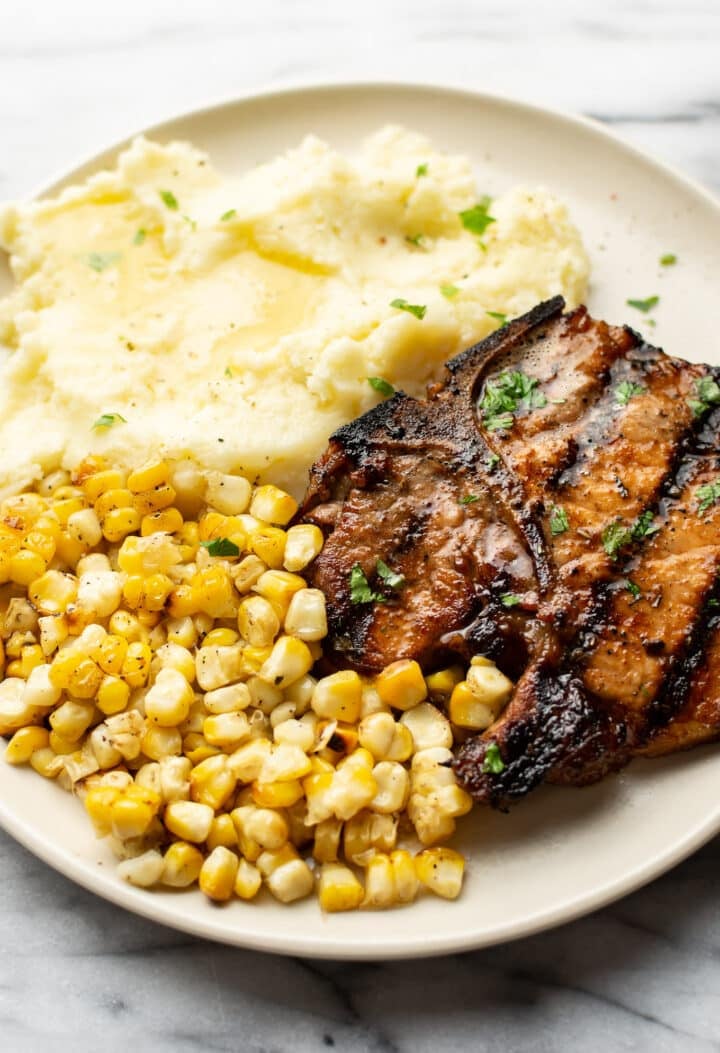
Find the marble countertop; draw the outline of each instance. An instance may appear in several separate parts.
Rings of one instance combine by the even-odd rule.
[[[3,927],[0,967],[0,1047],[10,1053],[91,1050],[222,1050],[258,1053],[336,1049],[346,1051],[526,1050],[541,1053],[564,1050],[720,1051],[720,912],[715,901],[720,842],[713,843],[651,886],[598,913],[554,931],[494,949],[419,963],[354,964],[283,959],[204,943],[131,916],[71,884],[0,833]],[[712,0],[608,0],[603,4],[556,0],[543,12],[529,0],[365,0],[361,6],[312,0],[266,0],[261,4],[208,0],[130,0],[112,7],[83,0],[4,0],[0,8],[0,197],[18,196],[97,147],[175,112],[263,86],[328,79],[410,79],[472,86],[598,116],[634,144],[720,191],[720,7]]]

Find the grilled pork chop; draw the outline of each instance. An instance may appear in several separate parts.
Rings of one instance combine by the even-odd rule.
[[[591,319],[584,307],[563,315],[564,302],[560,297],[540,305],[448,363],[446,377],[423,402],[399,393],[333,435],[328,450],[312,470],[302,514],[326,530],[326,544],[312,569],[313,583],[328,596],[330,656],[335,663],[373,673],[397,658],[415,658],[429,671],[457,656],[487,655],[518,683],[508,708],[489,730],[463,744],[454,763],[459,776],[476,799],[503,806],[544,781],[583,785],[641,755],[667,753],[716,737],[720,728],[720,594],[720,384],[712,368],[670,358],[631,330]],[[500,773],[484,770],[489,744],[496,743],[505,765]]]

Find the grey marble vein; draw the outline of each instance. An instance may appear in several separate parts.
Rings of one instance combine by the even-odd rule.
[[[347,1053],[435,1053],[439,1051],[640,1051],[698,1053],[720,1050],[720,912],[716,900],[720,842],[715,842],[644,890],[572,925],[498,948],[417,963],[338,963],[284,959],[205,943],[127,914],[73,885],[0,833],[0,874],[3,914],[0,968],[0,1050],[10,1053],[120,1051],[281,1053],[336,1050]],[[398,78],[472,86],[596,116],[635,144],[711,188],[720,189],[720,6],[716,0],[557,0],[542,7],[528,0],[366,0],[360,6],[322,0],[132,0],[120,5],[93,4],[88,0],[3,0],[0,4],[0,197],[21,195],[85,153],[165,116],[222,97],[291,80]]]

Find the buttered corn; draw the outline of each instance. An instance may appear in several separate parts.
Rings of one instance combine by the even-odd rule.
[[[465,675],[457,665],[425,677],[416,661],[398,660],[370,680],[349,669],[319,677],[314,667],[327,631],[325,596],[301,575],[322,550],[323,534],[314,524],[289,525],[298,508],[293,498],[273,486],[254,487],[243,477],[202,471],[192,462],[151,461],[128,474],[94,456],[72,473],[52,472],[30,492],[0,504],[0,597],[0,734],[11,737],[4,754],[9,764],[26,765],[80,794],[97,836],[110,839],[123,880],[142,888],[195,886],[214,901],[253,900],[264,886],[275,899],[287,904],[316,891],[322,910],[379,909],[412,902],[422,887],[450,899],[460,894],[463,857],[442,846],[472,803],[450,768],[453,727],[481,729],[493,722],[513,686],[489,660],[476,658]],[[403,844],[409,837],[422,847],[416,856]]]

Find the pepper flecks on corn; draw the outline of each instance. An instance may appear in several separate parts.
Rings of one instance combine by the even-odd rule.
[[[463,857],[442,846],[472,803],[449,767],[454,728],[483,728],[497,717],[513,686],[488,659],[475,658],[467,672],[456,665],[425,677],[416,661],[397,660],[371,680],[347,670],[320,677],[313,668],[328,630],[324,595],[302,576],[324,545],[318,526],[290,525],[298,504],[275,486],[255,486],[240,476],[203,471],[190,460],[175,464],[157,458],[128,473],[93,455],[72,473],[52,472],[31,491],[0,503],[0,734],[8,737],[7,763],[25,765],[80,795],[98,837],[109,838],[123,879],[139,887],[198,887],[215,902],[254,900],[263,887],[282,904],[306,897],[315,889],[322,910],[380,909],[412,902],[422,888],[453,899],[462,886]]]

